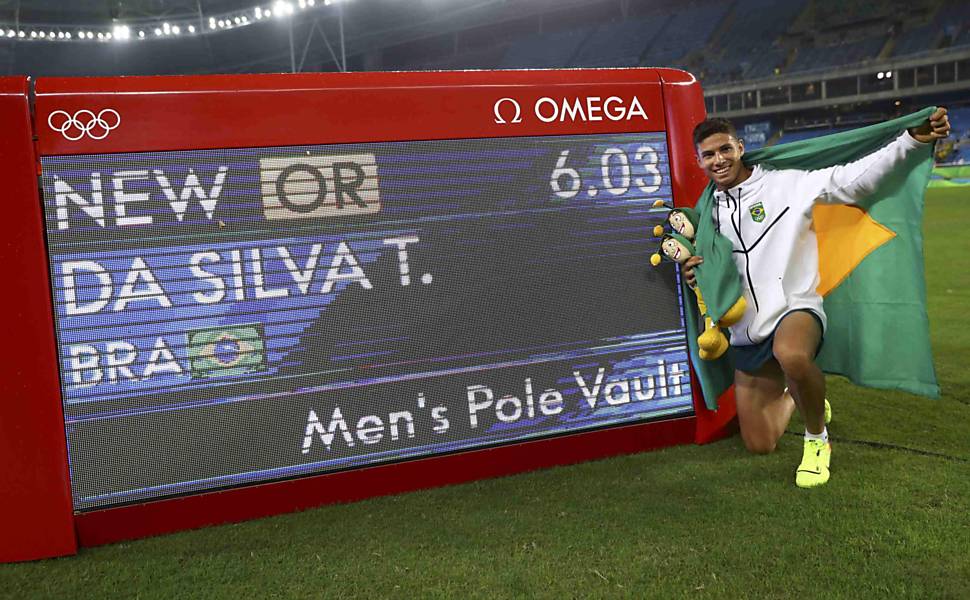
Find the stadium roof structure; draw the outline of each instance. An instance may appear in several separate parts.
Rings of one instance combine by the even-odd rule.
[[[32,75],[185,73],[249,71],[346,70],[347,57],[426,38],[584,6],[603,5],[602,0],[157,0],[0,0],[0,65],[6,64],[8,73],[25,72]],[[110,62],[113,69],[76,70],[77,45],[94,42],[118,47],[113,58],[96,50],[84,63]],[[150,60],[120,53],[137,44],[155,45],[166,44],[166,50],[152,49]],[[175,60],[180,53],[201,56],[197,63],[167,70],[165,60]],[[623,11],[631,0],[609,0]],[[169,53],[176,38],[183,47]],[[22,57],[29,43],[31,57]]]

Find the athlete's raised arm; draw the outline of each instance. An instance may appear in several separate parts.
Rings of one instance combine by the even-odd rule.
[[[850,204],[862,200],[873,192],[881,180],[907,159],[911,153],[949,135],[950,126],[946,108],[939,107],[923,125],[910,129],[885,146],[856,161],[823,169],[805,172],[798,186],[812,193],[816,202]]]

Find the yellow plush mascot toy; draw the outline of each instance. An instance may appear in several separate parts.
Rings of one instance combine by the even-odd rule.
[[[651,257],[651,263],[657,267],[664,257],[681,265],[696,253],[693,244],[698,220],[697,212],[689,208],[673,208],[665,221],[672,229],[666,233],[663,226],[657,225],[654,230],[654,235],[661,238],[660,251]],[[692,288],[695,293],[699,310],[704,320],[704,330],[697,340],[700,357],[705,360],[714,360],[723,355],[730,343],[721,328],[731,326],[740,320],[746,308],[746,303],[742,295],[719,321],[714,322],[708,315],[701,291],[695,284]],[[653,207],[663,206],[663,201],[658,201]]]

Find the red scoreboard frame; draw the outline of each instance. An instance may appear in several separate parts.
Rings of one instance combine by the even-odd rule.
[[[30,82],[24,77],[0,78],[0,170],[3,174],[8,226],[0,252],[0,273],[8,290],[0,300],[8,331],[0,357],[0,563],[73,554],[78,548],[208,525],[249,519],[331,503],[454,483],[684,443],[704,443],[727,435],[735,412],[732,391],[721,398],[719,411],[706,410],[698,385],[693,386],[695,416],[620,427],[358,469],[77,513],[73,511],[43,215],[38,182],[41,156],[277,146],[328,143],[377,142],[666,131],[670,160],[671,189],[675,205],[691,205],[707,182],[695,163],[691,128],[706,116],[700,85],[693,76],[680,70],[642,69],[316,74],[107,78],[54,78],[37,80],[31,105]],[[112,131],[73,138],[52,128],[55,114],[108,109],[119,115]],[[626,119],[619,110],[604,111],[604,102],[615,97],[613,109],[636,98],[647,118]],[[577,100],[588,110],[552,115],[553,106],[563,99]]]

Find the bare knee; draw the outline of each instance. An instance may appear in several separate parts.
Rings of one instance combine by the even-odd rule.
[[[761,435],[742,435],[745,446],[748,451],[754,454],[769,454],[775,451],[777,444],[777,440]]]
[[[786,378],[797,381],[802,380],[809,376],[813,369],[817,368],[814,363],[814,357],[802,348],[793,347],[783,344],[777,344],[773,349],[774,355],[786,377]]]

